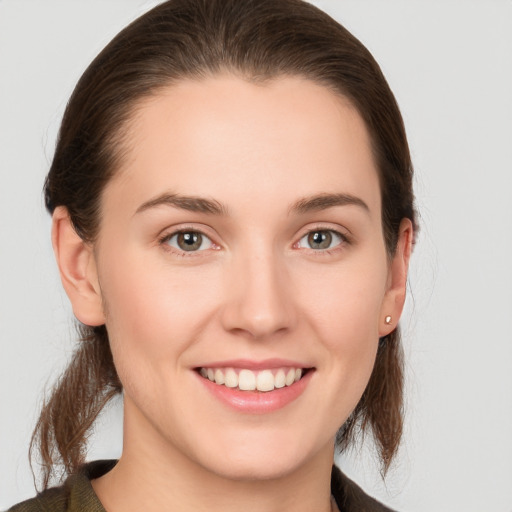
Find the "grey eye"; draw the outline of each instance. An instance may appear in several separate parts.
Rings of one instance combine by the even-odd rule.
[[[208,249],[212,247],[212,241],[208,237],[197,231],[184,231],[176,233],[169,238],[167,244],[176,249],[187,252],[199,251]]]
[[[303,248],[307,248],[315,250],[324,250],[332,248],[342,243],[343,239],[340,234],[332,230],[314,230],[302,237],[299,242],[299,247]]]

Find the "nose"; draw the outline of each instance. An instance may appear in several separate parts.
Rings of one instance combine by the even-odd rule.
[[[283,262],[270,253],[246,255],[230,262],[226,284],[226,299],[222,313],[222,321],[224,329],[233,333],[245,335],[253,339],[264,339],[278,333],[283,333],[292,329],[296,322],[296,313],[293,301],[293,284]]]

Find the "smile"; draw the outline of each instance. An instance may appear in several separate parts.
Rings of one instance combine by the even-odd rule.
[[[216,383],[218,385],[230,388],[235,388],[242,391],[252,391],[269,392],[278,389],[290,386],[301,379],[307,370],[307,369],[289,367],[266,369],[255,371],[248,369],[222,368],[209,368],[201,367],[198,372],[202,377]]]

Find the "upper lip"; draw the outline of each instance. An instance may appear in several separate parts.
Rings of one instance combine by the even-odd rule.
[[[238,368],[247,369],[255,371],[269,369],[275,369],[284,367],[303,368],[311,368],[312,366],[301,362],[288,359],[273,358],[262,360],[236,359],[210,362],[196,366],[196,368]]]

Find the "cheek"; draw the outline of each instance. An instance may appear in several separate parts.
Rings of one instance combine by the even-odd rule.
[[[164,362],[175,361],[178,367],[180,354],[190,345],[208,322],[214,309],[215,286],[206,286],[205,283],[211,283],[215,278],[210,269],[208,276],[202,274],[200,270],[184,270],[174,268],[135,253],[102,268],[101,288],[106,312],[106,323],[116,364],[121,377],[124,368],[136,367],[138,372],[147,372],[155,375],[157,370]]]
[[[376,343],[378,337],[382,304],[385,296],[387,276],[387,268],[384,257],[382,262],[372,262],[358,261],[353,264],[341,265],[336,268],[329,268],[324,271],[301,279],[300,299],[305,305],[304,312],[317,327],[326,334],[322,337],[329,343],[334,343],[335,347],[340,344],[368,340]]]
[[[327,371],[345,399],[345,412],[347,416],[356,405],[366,386],[372,372],[378,346],[381,308],[385,293],[387,276],[387,267],[385,257],[381,261],[361,262],[356,265],[341,266],[333,272],[330,271],[311,276],[308,283],[304,281],[299,291],[299,300],[304,304],[303,313],[309,325],[313,326],[316,336],[321,342],[324,359],[327,363]]]

